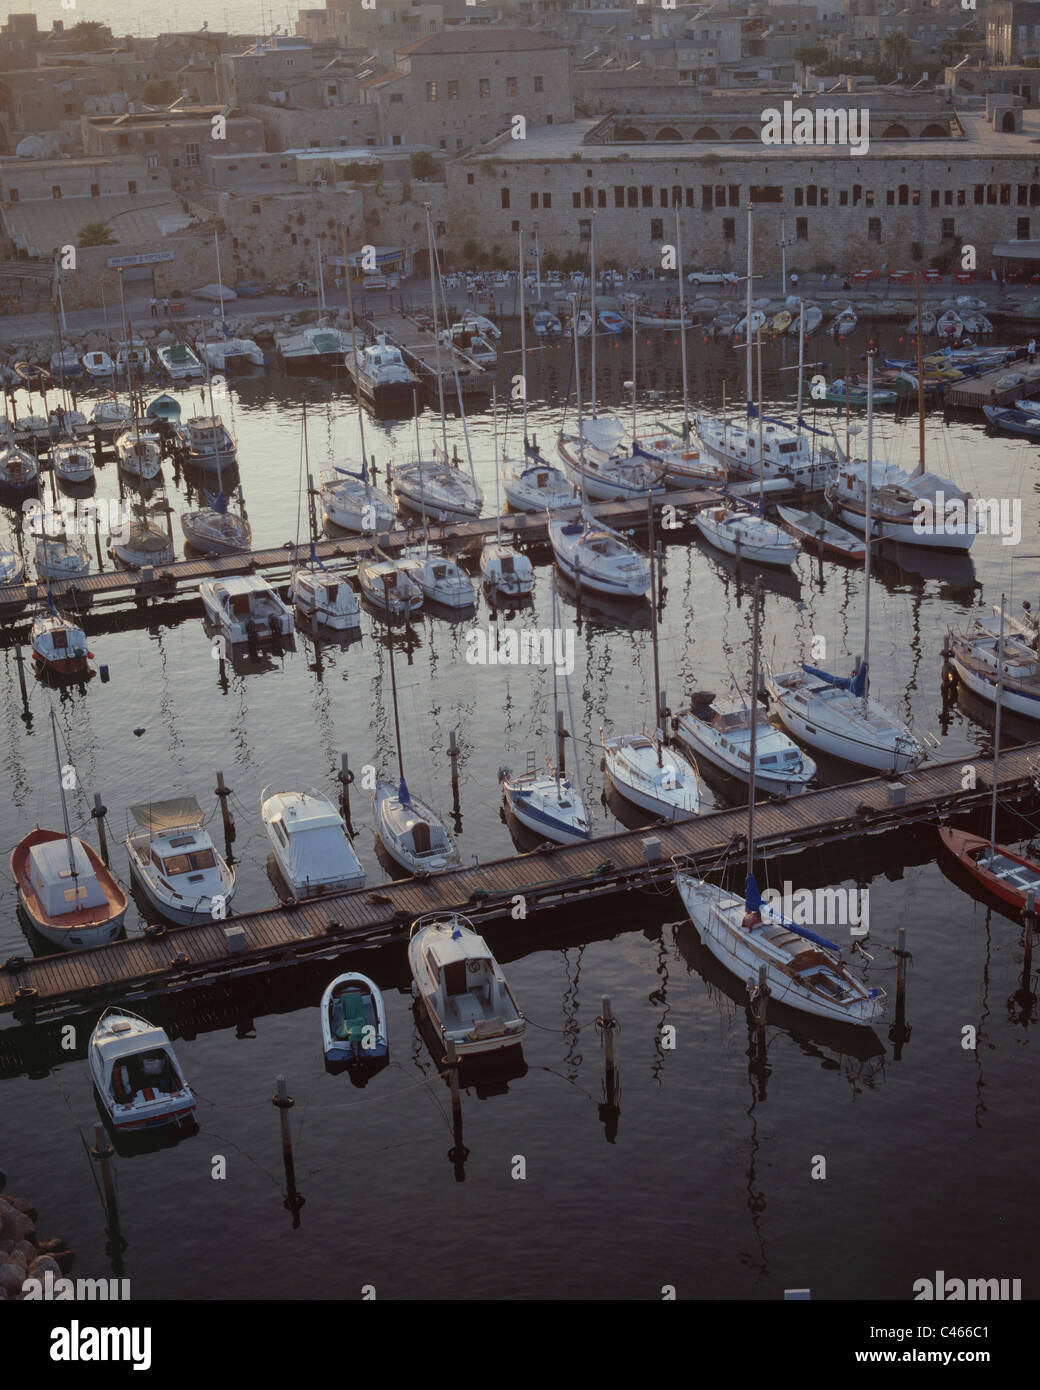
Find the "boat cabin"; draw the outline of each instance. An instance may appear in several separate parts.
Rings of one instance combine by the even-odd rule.
[[[108,900],[92,866],[81,841],[73,837],[71,841],[74,874],[69,855],[69,842],[62,838],[31,846],[28,858],[28,876],[44,915],[51,919],[99,908],[106,908]]]

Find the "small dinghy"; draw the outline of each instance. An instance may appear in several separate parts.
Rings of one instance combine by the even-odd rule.
[[[102,350],[95,350],[84,354],[81,360],[82,366],[88,377],[95,379],[103,379],[113,376],[115,369],[115,365],[110,355]]]
[[[440,1043],[452,1042],[459,1057],[499,1050],[521,1043],[525,1027],[524,1017],[500,967],[483,938],[477,934],[469,920],[459,914],[422,917],[412,924],[408,953],[414,991]]]
[[[620,336],[624,334],[629,326],[627,322],[621,315],[610,309],[601,309],[598,314],[599,325],[605,332]]]
[[[927,336],[934,332],[936,327],[936,316],[933,311],[927,310],[920,315],[920,332],[922,336]],[[907,325],[906,332],[912,335],[918,335],[918,318],[916,314]]]
[[[389,1057],[388,1031],[385,1005],[380,989],[367,977],[357,972],[348,972],[333,979],[323,994],[320,1007],[325,1060],[330,1066],[350,1068],[386,1062]]]
[[[50,360],[50,372],[55,382],[68,382],[76,380],[84,375],[84,370],[75,348],[69,346],[52,354]]]
[[[991,844],[988,839],[949,827],[940,827],[939,835],[944,847],[983,888],[1009,906],[1022,912],[1031,891],[1040,902],[1040,862],[999,844]]]
[[[146,411],[147,418],[170,424],[175,424],[179,422],[181,417],[181,405],[174,397],[167,393],[163,392],[152,400],[147,406]]]
[[[119,1132],[134,1131],[171,1125],[182,1126],[194,1124],[197,1100],[185,1079],[165,1031],[121,1007],[107,1010],[98,1022],[90,1038],[88,1058],[92,1080],[113,1128]]]
[[[1035,439],[1040,439],[1040,416],[1032,412],[984,405],[983,412],[992,426],[997,429]]]
[[[402,776],[398,789],[384,781],[378,782],[373,798],[373,811],[377,835],[387,853],[397,864],[417,878],[455,867],[461,862],[459,853],[449,829],[430,807],[410,794]]]
[[[792,507],[778,506],[777,511],[787,532],[801,541],[804,548],[824,558],[862,563],[865,557],[866,547],[865,541],[839,525],[813,511],[803,511]]]
[[[540,337],[562,335],[562,325],[560,320],[557,316],[546,310],[541,310],[534,314],[532,320],[532,326],[536,335]]]
[[[770,324],[771,331],[775,334],[785,333],[789,328],[792,321],[792,314],[789,309],[785,308],[775,314]]]
[[[266,787],[261,794],[261,816],[282,877],[293,896],[299,900],[364,887],[366,876],[341,816],[332,803],[313,789],[305,792],[291,790],[275,792]]]
[[[130,806],[129,811],[140,830],[128,833],[124,842],[128,853],[131,875],[152,907],[168,922],[182,926],[223,919],[236,888],[235,872],[215,850],[211,837],[204,828],[205,816],[196,798],[188,796]]]
[[[948,309],[936,320],[935,329],[940,338],[949,340],[959,338],[964,330],[964,326],[959,314],[953,309]]]

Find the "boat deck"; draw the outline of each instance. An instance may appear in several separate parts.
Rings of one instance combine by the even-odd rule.
[[[747,809],[737,807],[654,828],[622,832],[584,842],[453,870],[421,880],[410,879],[285,907],[125,939],[89,949],[6,963],[0,970],[0,1009],[28,1019],[61,1017],[106,1002],[166,994],[234,974],[265,973],[282,966],[339,955],[351,947],[406,941],[410,923],[425,913],[462,911],[478,922],[503,919],[503,931],[530,930],[512,921],[514,895],[524,895],[529,920],[544,911],[671,880],[675,860],[696,872],[713,873],[729,855],[739,854],[747,826]],[[905,833],[908,827],[981,811],[991,795],[982,777],[973,791],[962,789],[963,758],[927,765],[893,783],[880,776],[807,793],[789,800],[763,803],[756,809],[756,847],[764,859],[887,832]],[[1040,748],[1039,742],[1007,750],[1001,759],[1000,794],[1003,805],[1037,803],[1035,774]],[[660,855],[647,858],[644,841],[660,841]]]

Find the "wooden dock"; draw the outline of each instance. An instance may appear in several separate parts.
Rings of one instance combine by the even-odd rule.
[[[411,922],[426,913],[460,911],[479,922],[508,919],[502,929],[523,933],[524,923],[542,912],[656,884],[664,888],[678,863],[709,875],[727,862],[740,864],[747,826],[746,808],[719,811],[676,824],[618,833],[585,843],[512,857],[419,880],[411,879],[191,927],[159,928],[99,947],[31,959],[11,958],[0,968],[0,1009],[26,1021],[50,1019],[117,1000],[124,1001],[191,988],[223,976],[265,972],[295,963],[338,955],[353,947],[406,940]],[[756,810],[756,847],[762,860],[875,836],[978,812],[988,804],[991,790],[981,776],[972,791],[962,790],[963,758],[926,766],[896,782],[878,777],[811,792],[789,800],[763,803]],[[1000,797],[1004,805],[1037,803],[1036,773],[1040,742],[1005,751],[1001,759]],[[526,916],[513,916],[521,896]]]
[[[1012,362],[976,377],[950,383],[944,393],[944,406],[948,408],[981,410],[984,405],[1004,406],[1013,404],[1016,399],[1032,398],[1040,387],[1040,379],[997,389],[996,382],[1011,373],[1015,373],[1018,363]]]
[[[434,334],[400,312],[386,312],[377,319],[370,318],[363,321],[363,328],[372,340],[381,335],[400,350],[406,362],[424,383],[429,401],[435,404],[439,402],[440,391],[439,380],[443,385],[444,396],[448,407],[457,396],[455,377],[456,368],[464,399],[475,396],[484,397],[490,394],[494,379],[493,372],[475,361],[460,349],[443,342],[439,346],[440,377],[437,370],[438,346]]]
[[[291,572],[295,551],[304,562],[309,555],[307,543],[298,548],[288,545],[227,556],[178,561],[154,570],[131,571],[115,568],[69,581],[52,581],[50,588],[55,600],[77,609],[105,600],[142,603],[182,596],[197,589],[203,581],[238,574],[258,574],[272,582],[283,582]],[[497,533],[498,519],[491,517],[430,527],[430,542],[443,545],[454,554],[478,550],[483,542]],[[342,536],[314,541],[315,554],[328,567],[352,577],[359,558],[371,551],[374,537]],[[690,513],[719,499],[717,493],[705,489],[669,492],[654,500],[656,514],[665,506],[674,508],[677,525],[657,533],[665,538],[683,533]],[[500,518],[503,532],[516,537],[520,547],[548,543],[547,519],[542,514],[510,513]],[[647,520],[646,500],[591,504],[587,511],[614,527],[643,527]],[[14,622],[41,599],[45,591],[43,585],[23,584],[5,588],[0,599],[0,624]],[[375,537],[380,548],[392,553],[422,539],[418,523],[411,528],[400,527]],[[566,519],[578,516],[578,502],[573,507],[557,509],[556,516]]]

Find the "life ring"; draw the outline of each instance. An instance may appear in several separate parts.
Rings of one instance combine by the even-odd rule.
[[[36,997],[38,993],[37,988],[30,986],[21,986],[15,992],[15,999],[19,1001],[25,1001]]]
[[[481,962],[478,960],[471,959],[467,961],[467,971],[474,974],[479,973],[481,966]]]

